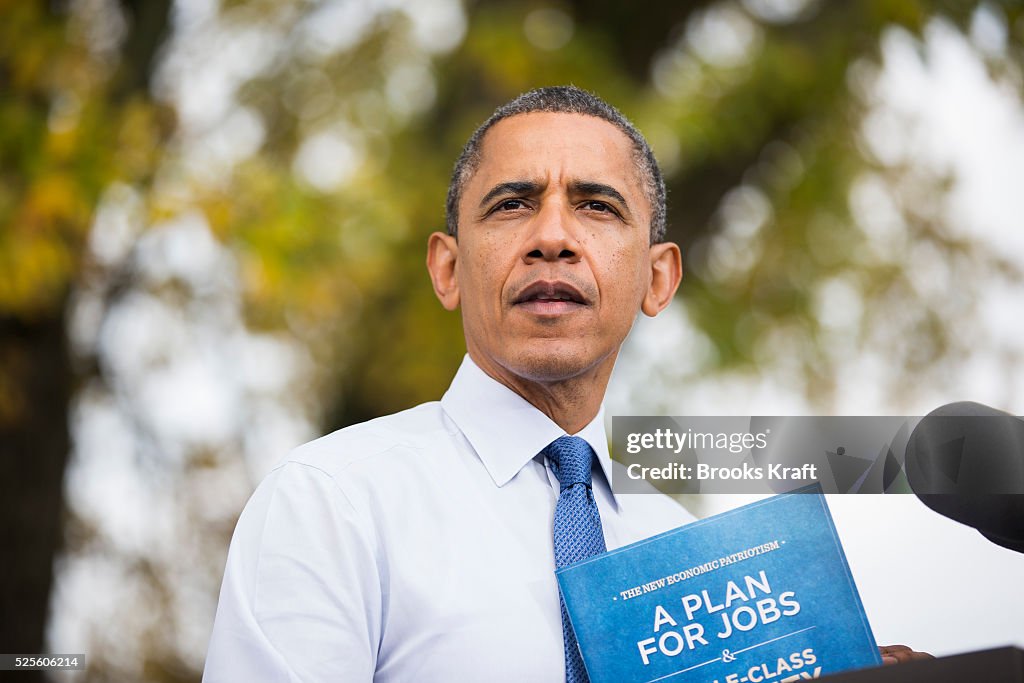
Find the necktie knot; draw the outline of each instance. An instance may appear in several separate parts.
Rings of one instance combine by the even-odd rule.
[[[551,462],[552,470],[560,484],[560,490],[564,490],[576,484],[583,484],[590,489],[592,485],[591,472],[593,453],[591,446],[583,439],[579,437],[563,436],[555,440],[545,448],[544,452]]]

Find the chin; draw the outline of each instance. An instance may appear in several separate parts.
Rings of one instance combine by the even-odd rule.
[[[532,349],[520,354],[508,364],[509,369],[519,376],[538,383],[557,382],[571,379],[586,373],[600,364],[600,360],[589,357],[578,350],[545,349],[539,344],[540,348]]]

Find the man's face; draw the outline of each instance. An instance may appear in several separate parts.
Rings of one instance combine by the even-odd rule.
[[[529,113],[502,120],[489,129],[482,143],[480,164],[463,190],[458,211],[458,236],[454,266],[454,301],[442,299],[446,306],[461,305],[468,350],[473,360],[492,376],[546,383],[565,380],[596,371],[607,376],[652,282],[652,262],[649,235],[651,208],[640,182],[630,140],[612,124],[596,117],[558,113]]]

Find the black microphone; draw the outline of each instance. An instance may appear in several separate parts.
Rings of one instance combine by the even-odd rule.
[[[959,402],[943,406],[925,416],[912,432],[906,448],[905,469],[910,487],[927,507],[955,521],[973,527],[989,540],[1001,546],[1024,553],[1024,420],[1004,412],[974,402]]]

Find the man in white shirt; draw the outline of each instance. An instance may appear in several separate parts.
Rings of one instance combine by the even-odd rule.
[[[668,305],[681,279],[680,249],[665,241],[665,191],[660,172],[645,139],[615,110],[594,96],[569,86],[528,92],[499,109],[469,140],[453,174],[448,200],[448,233],[429,236],[427,264],[437,297],[448,310],[461,309],[468,354],[443,400],[341,430],[298,448],[261,483],[246,506],[232,540],[204,676],[204,682],[385,681],[586,681],[585,673],[571,671],[572,631],[564,631],[556,580],[552,528],[563,491],[546,448],[558,438],[575,434],[593,449],[592,485],[585,498],[598,509],[606,547],[614,548],[689,522],[693,517],[664,495],[614,495],[601,405],[616,356],[639,311],[653,316]]]
[[[469,141],[453,175],[448,204],[448,234],[436,233],[429,238],[427,264],[438,299],[449,310],[461,308],[468,354],[443,400],[341,430],[297,449],[261,483],[240,518],[231,545],[204,677],[204,681],[565,681],[566,667],[551,529],[561,486],[540,452],[561,435],[580,435],[596,453],[592,486],[608,548],[614,548],[693,520],[674,501],[659,495],[615,495],[610,488],[611,470],[601,404],[616,355],[639,310],[653,316],[669,303],[681,279],[680,248],[664,241],[664,184],[647,143],[617,111],[590,94],[568,87],[529,92],[497,111]]]

